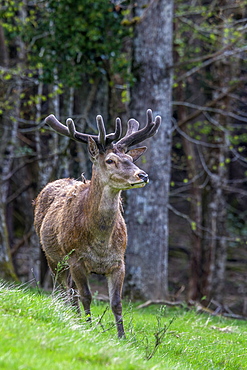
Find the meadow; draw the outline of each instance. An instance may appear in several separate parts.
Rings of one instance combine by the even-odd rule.
[[[86,323],[84,319],[79,319],[69,306],[65,304],[59,292],[48,295],[38,290],[33,290],[27,287],[18,287],[0,283],[0,370],[43,370],[47,369],[58,370],[94,370],[113,369],[120,370],[157,369],[182,370],[193,369],[208,370],[227,369],[238,370],[247,369],[247,322],[204,314],[198,314],[195,310],[185,307],[177,307],[151,306],[144,309],[138,309],[136,304],[124,302],[124,320],[127,338],[118,340],[112,313],[107,303],[103,303],[95,299],[92,305],[93,320],[91,325]]]

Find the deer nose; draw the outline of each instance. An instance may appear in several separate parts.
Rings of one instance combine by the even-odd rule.
[[[148,183],[149,179],[148,175],[144,172],[140,173],[139,172],[138,176],[143,182]]]

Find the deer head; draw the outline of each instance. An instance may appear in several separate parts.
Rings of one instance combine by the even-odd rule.
[[[45,122],[49,124],[55,131],[76,141],[88,144],[88,149],[94,170],[97,172],[103,184],[107,184],[112,188],[118,190],[126,190],[131,188],[142,187],[146,185],[149,181],[148,176],[145,172],[139,169],[134,163],[146,150],[146,147],[130,149],[130,147],[138,144],[148,138],[152,136],[157,132],[161,122],[161,116],[156,116],[154,122],[152,116],[152,112],[149,108],[147,111],[147,122],[144,128],[139,129],[139,122],[134,119],[129,120],[126,134],[121,139],[122,133],[122,124],[120,118],[116,118],[115,132],[110,134],[106,134],[105,127],[102,116],[98,115],[96,118],[98,129],[98,135],[90,135],[78,132],[75,127],[73,120],[68,118],[65,125],[58,121],[54,115],[50,115],[46,118]]]

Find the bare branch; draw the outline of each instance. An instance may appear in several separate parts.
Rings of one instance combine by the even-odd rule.
[[[189,141],[193,143],[198,145],[207,147],[212,148],[216,148],[225,147],[225,145],[208,143],[200,140],[194,139],[192,138],[183,131],[182,131],[178,125],[174,125],[175,129],[178,133]],[[173,121],[174,123],[174,120]]]
[[[206,106],[204,107],[209,108],[215,106],[216,104],[227,96],[238,87],[245,82],[242,80],[240,81],[239,81],[220,94],[213,100],[204,105]],[[181,127],[181,126],[197,117],[201,114],[201,110],[199,109],[196,110],[196,111],[190,114],[185,118],[181,120],[177,123],[177,126]]]
[[[223,116],[230,117],[243,122],[247,123],[247,118],[243,116],[235,114],[235,113],[228,112],[224,110],[215,108],[213,108],[206,106],[200,106],[190,103],[187,102],[173,101],[173,105],[184,106],[194,109],[196,109],[200,111],[201,112],[211,112],[222,115]]]
[[[200,70],[215,62],[220,60],[224,58],[229,58],[227,57],[233,56],[237,57],[240,54],[247,51],[247,47],[241,47],[243,48],[238,48],[231,51],[227,50],[226,50],[219,55],[215,57],[208,59],[198,66],[196,66],[185,73],[176,79],[175,80],[176,83],[180,82],[186,79]]]
[[[183,307],[185,303],[182,301],[176,301],[174,302],[166,300],[149,300],[144,303],[138,306],[137,305],[137,309],[140,309],[148,307],[151,305],[157,304],[161,305],[172,306],[181,306]]]

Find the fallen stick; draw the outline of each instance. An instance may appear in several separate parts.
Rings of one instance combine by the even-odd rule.
[[[144,303],[138,306],[137,309],[145,308],[151,305],[156,304],[171,306],[184,306],[185,302],[181,301],[175,301],[175,302],[164,300],[149,300]]]

